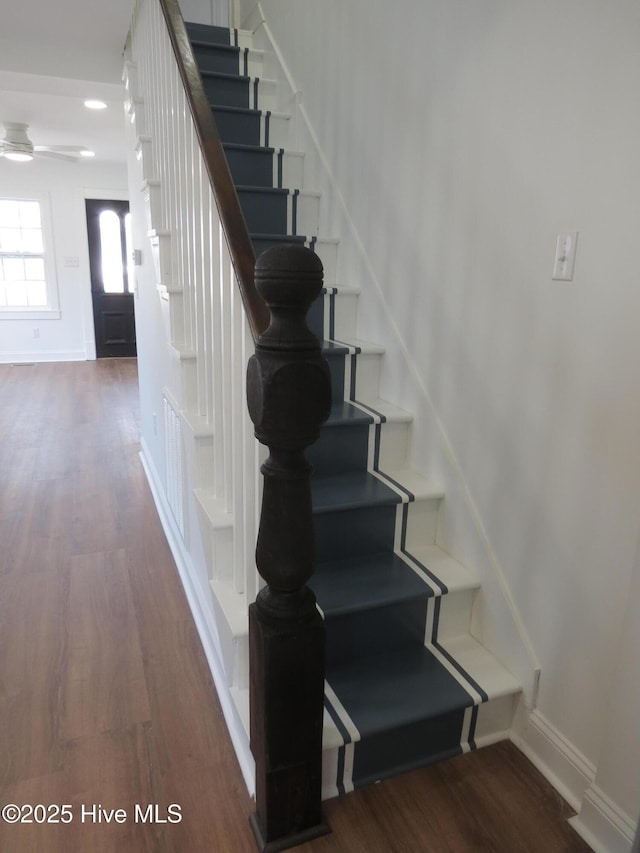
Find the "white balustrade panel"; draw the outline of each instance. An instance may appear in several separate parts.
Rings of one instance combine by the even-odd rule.
[[[191,422],[208,425],[213,433],[212,468],[205,479],[217,506],[233,515],[233,588],[246,596],[247,605],[255,598],[258,586],[254,555],[261,496],[260,459],[263,455],[255,439],[246,404],[245,368],[254,346],[218,212],[162,12],[157,0],[139,0],[134,15],[131,34],[131,57],[136,76],[137,94],[145,106],[145,132],[151,143],[145,147],[153,161],[147,167],[160,184],[160,220],[151,224],[155,231],[169,233],[171,240],[170,298],[182,298],[181,341],[172,341],[187,364],[194,365],[190,391],[171,389],[187,410],[181,413]],[[196,479],[186,471],[187,489]],[[208,568],[212,578],[217,570],[212,566]]]

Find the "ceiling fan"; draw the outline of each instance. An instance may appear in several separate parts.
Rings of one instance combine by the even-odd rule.
[[[24,162],[32,160],[34,156],[42,156],[76,163],[81,157],[91,157],[95,154],[83,146],[55,145],[34,145],[28,135],[28,125],[14,122],[5,122],[4,125],[6,133],[4,139],[0,139],[0,155],[12,160]]]

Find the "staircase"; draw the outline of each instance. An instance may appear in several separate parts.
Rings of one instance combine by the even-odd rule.
[[[311,583],[326,624],[326,681],[324,727],[323,794],[327,798],[507,737],[520,686],[511,674],[468,632],[478,584],[472,573],[437,546],[437,524],[443,495],[439,488],[406,466],[412,416],[377,397],[382,348],[355,338],[358,283],[336,283],[338,241],[319,237],[321,197],[303,187],[304,156],[288,149],[290,116],[278,111],[278,80],[264,77],[265,54],[252,48],[251,33],[189,23],[187,28],[256,253],[279,243],[301,242],[320,254],[325,270],[325,290],[309,313],[309,324],[320,338],[332,375],[333,401],[330,419],[309,455],[314,468],[312,488],[317,540],[317,569]],[[248,687],[241,677],[231,690],[248,732]]]

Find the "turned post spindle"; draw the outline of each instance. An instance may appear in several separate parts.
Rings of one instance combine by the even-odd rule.
[[[322,740],[324,682],[324,626],[312,591],[306,586],[315,566],[315,543],[310,480],[311,469],[304,450],[318,438],[320,428],[329,415],[331,396],[329,368],[321,353],[319,341],[306,325],[306,312],[322,288],[322,263],[313,252],[296,244],[268,249],[257,260],[255,270],[256,287],[272,313],[269,327],[259,337],[247,370],[248,409],[259,441],[268,446],[270,455],[261,469],[264,477],[262,508],[256,550],[256,565],[266,583],[249,609],[251,746],[256,763],[256,812],[250,820],[260,850],[269,853],[295,846],[329,831],[321,812]]]

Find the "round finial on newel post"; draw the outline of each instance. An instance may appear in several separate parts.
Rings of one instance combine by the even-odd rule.
[[[258,343],[260,347],[291,350],[319,348],[319,342],[306,323],[306,314],[311,304],[321,291],[323,279],[323,266],[318,256],[308,248],[298,244],[287,244],[268,249],[257,258],[255,269],[255,281],[257,290],[269,307],[271,314],[271,324],[260,337]]]
[[[322,289],[322,263],[313,252],[296,244],[268,249],[256,260],[255,285],[271,311],[271,323],[258,339],[247,369],[247,403],[258,440],[269,447],[270,455],[262,467],[264,482],[262,507],[256,551],[256,565],[266,584],[249,610],[251,747],[256,763],[256,812],[250,820],[260,851],[281,850],[329,832],[321,813],[322,737],[324,686],[324,623],[316,607],[314,594],[306,585],[315,568],[315,542],[310,479],[311,469],[304,450],[315,441],[331,407],[330,369],[321,354],[320,343],[307,326],[305,314]]]

